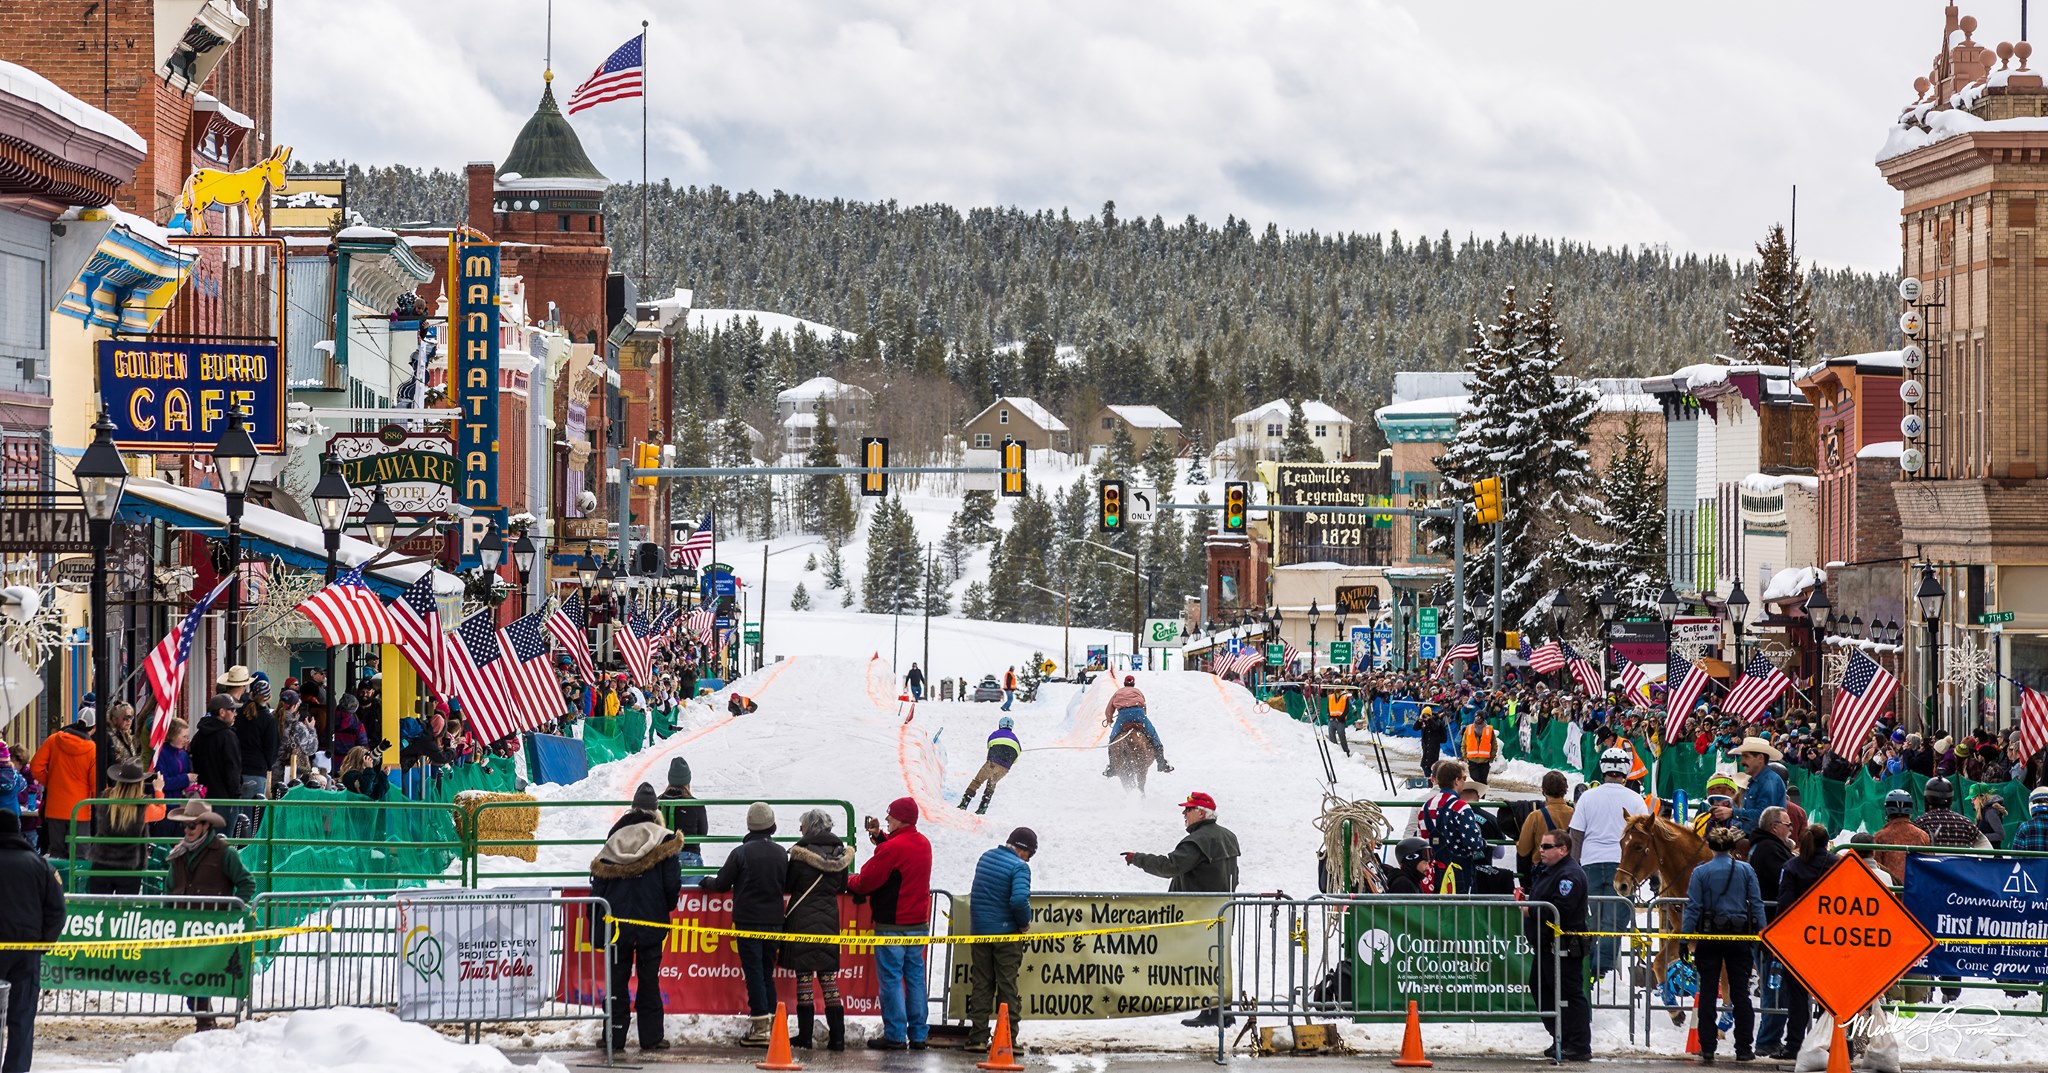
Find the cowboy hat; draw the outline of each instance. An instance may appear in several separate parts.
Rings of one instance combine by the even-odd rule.
[[[254,680],[249,668],[244,665],[233,665],[228,671],[217,678],[217,686],[224,688],[232,688],[250,686]]]
[[[136,785],[146,781],[149,774],[141,765],[131,762],[124,762],[113,765],[106,772],[107,779],[111,784]]]
[[[1738,756],[1748,753],[1756,753],[1764,755],[1770,760],[1782,760],[1783,756],[1781,751],[1769,743],[1766,739],[1756,736],[1744,737],[1741,743],[1729,751]]]
[[[167,815],[166,819],[182,824],[203,822],[217,829],[226,827],[226,821],[221,815],[209,808],[202,798],[187,798],[181,807]]]

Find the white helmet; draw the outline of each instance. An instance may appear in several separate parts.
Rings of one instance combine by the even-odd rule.
[[[1634,765],[1629,752],[1618,747],[1611,747],[1600,754],[1598,765],[1602,775],[1628,775]]]

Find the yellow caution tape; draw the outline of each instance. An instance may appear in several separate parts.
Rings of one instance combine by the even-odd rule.
[[[614,925],[626,924],[684,932],[744,939],[830,944],[854,948],[881,946],[954,945],[1037,941],[1050,938],[1106,935],[1195,926],[1214,927],[1224,922],[1224,917],[1075,931],[1031,932],[1000,935],[974,935],[858,934],[845,932],[829,935],[722,928],[686,923],[648,921],[608,916],[604,920]]]
[[[1549,924],[1555,934],[1585,937],[1626,937],[1638,940],[1655,939],[1690,941],[1761,941],[1761,934],[1706,934],[1629,931],[1595,931],[1563,932],[1553,923]],[[1935,937],[1936,945],[1951,945],[1974,946],[2011,944],[2016,945],[2033,945],[2048,944],[2048,938],[1989,938]]]
[[[296,926],[290,927],[201,936],[148,939],[72,941],[61,941],[49,943],[19,942],[0,942],[0,951],[36,951],[58,956],[80,956],[157,949],[175,949],[244,944],[299,934],[332,932],[332,926]]]

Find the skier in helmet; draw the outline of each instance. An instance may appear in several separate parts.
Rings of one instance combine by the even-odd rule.
[[[984,790],[976,814],[985,814],[997,785],[1010,770],[1021,753],[1021,743],[1014,731],[1014,723],[1012,717],[1004,716],[999,720],[997,729],[988,735],[985,761],[969,784],[957,807],[965,811],[978,788]]]
[[[1386,894],[1423,894],[1431,892],[1429,876],[1431,852],[1427,840],[1419,837],[1410,837],[1402,840],[1395,849],[1396,871],[1387,877]]]
[[[1120,688],[1111,697],[1104,714],[1104,723],[1112,723],[1107,740],[1113,743],[1126,728],[1134,724],[1142,728],[1153,747],[1158,770],[1163,773],[1175,770],[1168,762],[1156,729],[1146,713],[1146,697],[1135,687],[1135,676],[1126,675]],[[1114,778],[1114,766],[1106,766],[1103,775]]]
[[[1904,789],[1893,789],[1885,795],[1883,806],[1886,822],[1872,838],[1877,844],[1925,846],[1930,844],[1928,833],[1913,822],[1914,801],[1910,792]],[[1891,878],[1894,884],[1903,885],[1907,850],[1878,850],[1872,855],[1875,861]]]

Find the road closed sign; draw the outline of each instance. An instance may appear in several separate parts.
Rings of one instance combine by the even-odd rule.
[[[1831,1012],[1838,1026],[1867,1007],[1934,946],[1934,939],[1860,857],[1849,853],[1839,858],[1820,880],[1765,928],[1760,937],[1817,1001]]]

